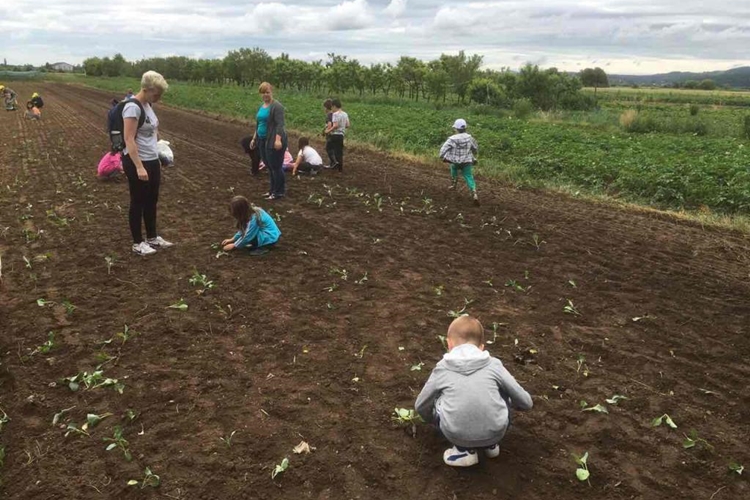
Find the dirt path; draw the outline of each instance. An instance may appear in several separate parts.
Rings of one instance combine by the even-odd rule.
[[[260,258],[237,254],[218,258],[211,245],[233,233],[226,207],[233,192],[256,200],[267,189],[267,178],[251,178],[239,144],[243,126],[160,106],[162,136],[173,143],[177,164],[165,171],[159,207],[159,232],[179,245],[145,260],[131,254],[126,218],[128,198],[126,183],[99,183],[94,168],[107,145],[104,124],[110,93],[68,86],[18,84],[20,96],[39,90],[46,100],[43,123],[26,122],[21,113],[0,113],[0,253],[3,262],[0,289],[0,406],[10,418],[0,432],[7,456],[0,470],[5,497],[14,499],[170,497],[184,499],[413,499],[576,498],[645,499],[690,498],[724,500],[748,497],[747,478],[727,471],[730,459],[750,466],[746,437],[750,434],[750,242],[747,237],[651,214],[615,209],[543,192],[514,190],[479,178],[482,208],[472,207],[466,193],[449,194],[447,172],[355,149],[348,151],[344,175],[327,172],[315,179],[289,180],[289,198],[270,206],[284,234],[278,249]],[[466,471],[442,465],[443,442],[423,425],[414,439],[390,420],[394,407],[409,407],[443,351],[439,339],[450,321],[448,313],[465,307],[485,324],[492,345],[487,346],[534,396],[534,410],[516,414],[499,458]],[[125,384],[122,395],[109,386],[71,392],[60,379],[101,365],[105,375]],[[85,437],[51,425],[54,414],[74,406],[60,421],[82,425],[88,413],[113,413]],[[105,448],[116,424],[121,424],[134,460]],[[591,486],[577,481],[572,453],[590,452]],[[147,465],[163,480],[159,489],[126,487],[128,479],[141,479]],[[200,296],[188,281],[195,268],[217,285]],[[714,448],[683,449],[682,442],[692,428]],[[650,421],[667,412],[679,428],[652,427]],[[610,413],[581,412],[581,401],[606,404]],[[317,449],[311,455],[294,455],[291,448],[304,439]],[[288,456],[291,467],[272,482],[270,470]],[[190,307],[185,313],[166,308],[182,297]],[[54,332],[54,345],[48,353],[34,352]],[[615,406],[604,402],[616,393],[628,397]],[[562,311],[570,299],[581,316]],[[237,430],[230,447],[219,440]],[[123,341],[123,324],[136,334]]]

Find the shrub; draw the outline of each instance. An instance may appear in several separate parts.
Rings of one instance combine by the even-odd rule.
[[[633,133],[648,133],[657,131],[660,129],[659,122],[651,116],[639,113],[632,110],[628,110],[620,116],[620,121],[625,131]]]
[[[372,135],[370,141],[374,147],[380,150],[384,151],[388,150],[392,142],[390,137],[386,134],[379,131]]]
[[[699,112],[700,109],[698,105],[696,104],[690,104],[689,109],[690,115],[692,116],[696,116]]]
[[[631,109],[624,111],[620,116],[619,121],[624,130],[628,130],[633,123],[636,119],[638,115],[638,111]]]
[[[519,99],[514,102],[513,107],[513,113],[516,118],[520,119],[524,119],[533,114],[534,108],[531,102],[527,99]]]

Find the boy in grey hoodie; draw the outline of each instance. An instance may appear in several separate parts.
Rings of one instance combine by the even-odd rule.
[[[467,316],[463,316],[454,320],[448,329],[447,342],[449,351],[435,367],[415,403],[416,410],[425,421],[434,423],[453,446],[444,452],[444,461],[447,465],[463,467],[478,464],[477,448],[483,448],[487,457],[494,458],[499,455],[499,443],[505,435],[510,422],[510,409],[529,410],[533,405],[531,397],[518,383],[497,358],[493,358],[484,348],[484,329],[477,319]]]

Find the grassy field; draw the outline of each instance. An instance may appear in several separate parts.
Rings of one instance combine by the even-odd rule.
[[[732,93],[731,99],[744,102],[739,107],[704,103],[706,99],[720,99],[719,93],[690,91],[638,92],[628,89],[600,89],[602,108],[592,112],[536,113],[525,119],[515,118],[510,111],[470,106],[460,107],[399,100],[382,96],[344,96],[343,101],[353,123],[348,138],[386,149],[435,158],[440,145],[451,132],[451,123],[458,117],[465,118],[480,145],[479,173],[498,177],[523,185],[570,186],[592,193],[674,210],[708,210],[728,215],[750,213],[750,173],[747,150],[750,142],[742,138],[742,124],[750,98],[749,93]],[[174,82],[164,98],[169,104],[241,118],[253,117],[260,101],[255,88],[205,86]],[[323,125],[322,96],[278,90],[275,95],[286,107],[288,127],[306,133],[318,133]],[[659,133],[638,134],[625,132],[619,122],[621,114],[628,109],[639,109],[640,114],[657,122]],[[138,88],[137,79],[78,78],[71,80],[114,92],[112,97],[122,97],[126,88]],[[696,116],[690,116],[688,104],[696,100],[700,109]],[[628,96],[640,99],[631,103]]]

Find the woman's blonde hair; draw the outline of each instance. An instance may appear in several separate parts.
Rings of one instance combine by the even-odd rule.
[[[271,84],[267,82],[264,82],[260,84],[259,89],[259,93],[264,93],[267,91],[272,91],[273,89],[272,85]]]
[[[168,89],[169,85],[163,76],[159,73],[155,71],[147,71],[142,75],[141,84],[141,89],[156,89],[160,90],[164,92]]]

